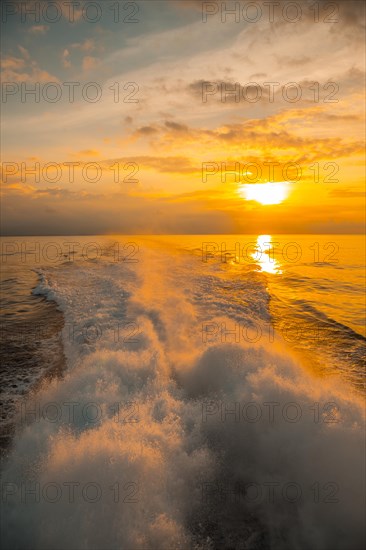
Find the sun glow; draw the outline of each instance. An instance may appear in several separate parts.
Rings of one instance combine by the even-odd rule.
[[[273,205],[282,203],[287,198],[289,191],[288,182],[268,182],[261,184],[246,184],[241,186],[238,191],[240,195],[247,200],[252,200],[264,205]]]
[[[252,256],[254,260],[258,263],[262,271],[273,274],[281,274],[282,270],[280,269],[280,265],[278,261],[274,256],[275,249],[275,245],[272,243],[272,239],[271,235],[259,235],[257,239],[256,248],[256,252]]]

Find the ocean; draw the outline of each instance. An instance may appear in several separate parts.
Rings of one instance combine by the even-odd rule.
[[[1,240],[1,341],[3,361],[0,373],[3,391],[1,418],[3,510],[2,535],[6,549],[191,549],[357,550],[363,546],[363,464],[365,325],[365,237],[355,235],[181,235],[161,236],[6,237]]]

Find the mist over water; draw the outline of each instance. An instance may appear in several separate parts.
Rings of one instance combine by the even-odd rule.
[[[105,238],[102,255],[67,255],[59,263],[46,262],[28,265],[38,274],[38,283],[32,294],[56,303],[63,316],[62,340],[66,366],[62,379],[48,379],[19,406],[12,449],[3,466],[2,536],[5,548],[36,549],[210,549],[219,548],[252,549],[357,550],[363,547],[363,458],[364,408],[359,386],[360,365],[354,358],[361,353],[362,335],[356,332],[357,314],[352,302],[348,315],[354,320],[348,324],[335,307],[332,319],[319,297],[297,305],[289,265],[281,264],[282,274],[268,273],[256,262],[221,261],[220,253],[202,262],[202,241],[217,241],[216,237]],[[314,307],[326,314],[325,327],[334,322],[344,341],[355,346],[344,358],[333,345],[320,346],[309,328]],[[302,342],[297,347],[282,326],[291,319],[302,326]],[[331,363],[329,373],[308,367],[306,354],[316,351],[318,363]],[[349,282],[357,295],[359,281]],[[349,274],[349,265],[339,264]],[[302,277],[309,275],[302,265]]]

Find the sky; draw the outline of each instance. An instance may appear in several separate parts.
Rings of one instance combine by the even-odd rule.
[[[365,159],[364,155],[365,13],[363,1],[319,2],[300,0],[296,2],[202,2],[194,0],[71,2],[60,0],[52,2],[2,2],[1,89],[2,234],[7,235],[26,235],[270,233],[361,233],[364,229],[364,193]]]

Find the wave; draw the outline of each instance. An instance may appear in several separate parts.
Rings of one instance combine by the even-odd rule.
[[[67,547],[81,549],[211,549],[216,548],[345,550],[363,547],[362,494],[362,439],[364,419],[362,401],[338,380],[317,379],[308,373],[277,336],[272,343],[251,345],[203,341],[201,326],[207,304],[207,320],[218,319],[228,322],[245,314],[263,323],[268,322],[268,294],[257,275],[230,279],[227,271],[194,264],[197,259],[149,248],[141,263],[132,265],[95,262],[93,266],[73,264],[40,271],[41,280],[35,292],[56,301],[65,316],[63,340],[68,369],[63,379],[48,382],[28,399],[18,418],[19,430],[3,473],[4,503],[4,546],[21,549],[62,550]]]

